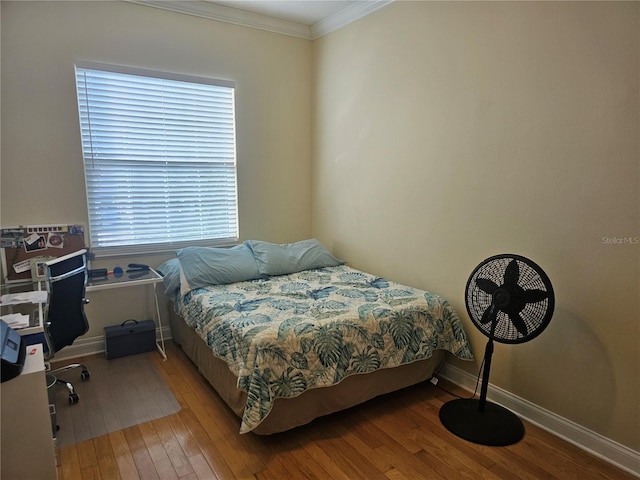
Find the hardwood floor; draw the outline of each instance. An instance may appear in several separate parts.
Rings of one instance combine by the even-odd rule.
[[[306,426],[274,436],[238,435],[239,421],[200,375],[179,348],[169,341],[166,363],[155,352],[149,353],[183,408],[176,414],[59,449],[58,480],[91,479],[205,479],[210,480],[255,479],[263,480],[312,479],[412,480],[417,479],[610,479],[621,480],[636,478],[527,423],[525,439],[510,447],[488,447],[467,442],[452,435],[441,425],[438,415],[440,405],[454,397],[428,382],[378,398],[349,410],[319,419]],[[462,395],[467,393],[448,386]]]

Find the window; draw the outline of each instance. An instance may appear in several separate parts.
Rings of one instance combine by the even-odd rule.
[[[83,62],[76,63],[76,79],[89,216],[89,228],[92,251],[98,256],[171,250],[187,245],[221,245],[235,243],[238,237],[235,132],[234,83],[230,82]]]

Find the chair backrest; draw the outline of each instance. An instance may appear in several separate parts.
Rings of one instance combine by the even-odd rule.
[[[49,358],[64,347],[72,344],[76,338],[86,333],[90,328],[84,311],[85,297],[85,288],[87,279],[86,248],[46,263],[46,279],[48,294],[48,299],[46,320],[47,324],[45,330],[49,348],[48,356]]]

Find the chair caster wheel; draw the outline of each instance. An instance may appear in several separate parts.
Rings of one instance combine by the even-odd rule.
[[[81,380],[84,381],[88,380],[90,377],[90,372],[86,369],[82,371],[80,377],[81,375]]]
[[[69,402],[70,404],[74,404],[78,402],[79,401],[79,397],[77,393],[73,393],[69,395]]]

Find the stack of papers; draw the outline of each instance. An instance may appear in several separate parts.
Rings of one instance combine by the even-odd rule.
[[[2,295],[0,298],[0,304],[4,306],[5,305],[13,305],[27,303],[39,304],[46,303],[48,294],[47,290],[40,290],[36,291],[22,292],[19,293]]]
[[[14,314],[8,314],[0,317],[0,319],[4,321],[12,328],[16,329],[29,327],[29,322],[30,318],[29,315],[20,314],[19,312]]]

